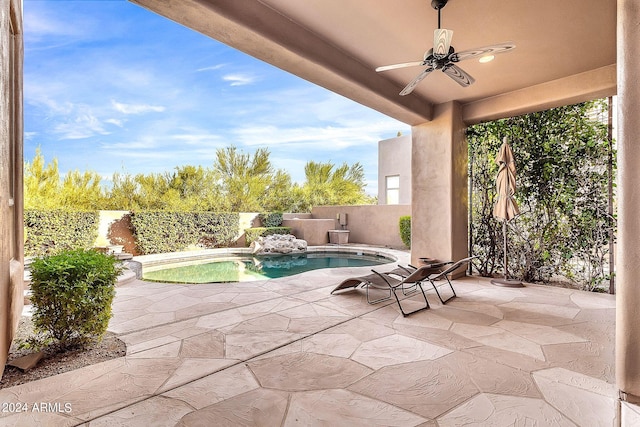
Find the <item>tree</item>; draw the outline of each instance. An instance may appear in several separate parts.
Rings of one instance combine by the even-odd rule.
[[[331,162],[320,162],[308,161],[305,167],[305,181],[301,190],[306,209],[309,210],[314,206],[329,205],[344,205],[367,204],[371,204],[371,198],[367,196],[364,190],[365,184],[365,180],[364,169],[360,163],[356,163],[350,166],[345,163],[336,168]]]
[[[216,153],[216,161],[212,169],[220,176],[222,193],[224,197],[226,210],[233,212],[260,212],[264,210],[265,205],[275,205],[274,200],[280,196],[274,192],[291,181],[286,171],[275,171],[269,159],[270,153],[268,149],[260,148],[252,154],[240,152],[234,145],[223,149],[218,149]]]
[[[122,173],[116,172],[112,175],[112,186],[106,197],[105,206],[106,209],[135,211],[141,208],[138,191],[138,185],[133,176],[125,172]]]
[[[218,210],[224,203],[220,196],[222,190],[216,178],[216,174],[212,170],[198,166],[187,165],[176,167],[174,172],[165,176],[168,182],[169,191],[176,191],[179,197],[179,204],[180,210],[191,211],[201,211]]]
[[[24,170],[24,205],[25,209],[57,209],[60,205],[59,195],[60,179],[57,158],[50,163],[46,165],[45,160],[40,148],[37,148],[35,156],[31,163],[25,161]]]
[[[55,158],[47,165],[39,147],[31,163],[26,162],[24,169],[24,181],[25,209],[58,209],[91,210],[99,209],[102,205],[104,200],[104,193],[101,186],[101,177],[96,172],[90,171],[81,172],[77,170],[69,171],[61,182],[57,159]]]

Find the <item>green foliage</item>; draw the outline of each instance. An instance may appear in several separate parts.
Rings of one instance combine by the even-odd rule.
[[[25,256],[41,256],[58,252],[62,250],[82,248],[88,249],[92,247],[98,235],[98,228],[99,216],[97,212],[72,212],[60,210],[43,211],[39,210],[25,210],[24,214],[25,234]]]
[[[407,248],[411,248],[411,216],[400,216],[399,220],[400,237]]]
[[[143,254],[149,254],[178,251],[186,249],[189,245],[196,245],[207,248],[221,246],[227,246],[233,242],[239,225],[239,215],[234,213],[192,212],[144,211],[131,214],[131,222],[139,251]]]
[[[75,249],[62,252],[56,255],[37,258],[31,263],[31,299],[34,311],[32,319],[37,332],[44,335],[43,342],[52,337],[62,347],[85,344],[94,340],[100,340],[106,331],[111,315],[111,306],[115,293],[115,284],[121,270],[115,258],[90,250]]]
[[[76,170],[69,171],[61,182],[57,158],[47,165],[39,147],[32,163],[25,163],[24,170],[24,199],[25,209],[60,209],[91,210],[100,209],[103,205],[105,196],[101,186],[101,176],[93,171],[80,172]]]
[[[291,227],[254,227],[245,229],[246,246],[250,246],[252,242],[256,240],[260,237],[277,234],[291,234]]]
[[[61,179],[56,158],[48,165],[39,149],[31,163],[25,163],[25,207],[29,209],[119,210],[144,211],[280,212],[309,212],[314,206],[334,205],[373,204],[375,200],[365,194],[365,177],[363,167],[358,163],[336,167],[331,163],[308,162],[305,168],[306,181],[302,184],[292,183],[291,176],[285,170],[275,169],[270,160],[270,153],[267,149],[261,148],[252,153],[244,153],[235,146],[218,149],[212,167],[186,165],[177,167],[171,172],[132,175],[125,172],[113,173],[110,189],[104,191],[99,174],[92,171],[82,172],[70,171]]]
[[[303,205],[303,210],[310,211],[313,206],[372,204],[372,198],[366,195],[364,190],[365,184],[365,176],[363,167],[359,162],[350,166],[345,163],[338,167],[331,163],[308,161],[305,167],[305,181],[299,192]]]
[[[221,188],[217,181],[216,176],[212,171],[201,166],[193,166],[188,165],[176,167],[174,172],[129,175],[125,173],[114,173],[112,180],[112,187],[105,205],[108,209],[129,210],[203,211],[208,210],[218,210],[222,205],[222,200],[220,196]]]
[[[257,150],[251,155],[238,150],[234,145],[223,149],[218,149],[216,155],[216,163],[214,163],[214,170],[221,178],[223,184],[222,189],[225,195],[226,207],[229,211],[238,212],[242,211],[251,212],[263,210],[263,197],[276,175],[269,158],[269,150],[262,148]]]
[[[282,225],[283,219],[283,214],[279,212],[275,212],[273,213],[263,213],[259,214],[259,218],[261,222],[263,227],[278,227]]]
[[[473,189],[472,224],[472,237],[475,254],[482,255],[481,273],[488,275],[501,268],[503,245],[502,225],[492,217],[497,169],[495,158],[504,136],[508,136],[516,158],[517,174],[516,198],[521,210],[521,216],[509,222],[508,232],[509,254],[509,273],[519,279],[529,281],[546,281],[555,275],[561,275],[582,285],[584,289],[592,290],[607,279],[604,268],[608,255],[608,231],[615,226],[615,219],[608,215],[607,187],[608,183],[607,163],[610,155],[615,155],[607,138],[606,125],[594,117],[604,110],[602,102],[589,102],[473,126],[468,130],[469,154]]]

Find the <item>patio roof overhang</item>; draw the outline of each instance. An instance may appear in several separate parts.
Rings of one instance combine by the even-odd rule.
[[[412,125],[412,253],[459,259],[466,251],[466,144],[463,128],[472,124],[618,94],[618,200],[617,269],[616,376],[622,402],[640,403],[640,369],[637,362],[640,351],[640,293],[635,285],[640,274],[640,223],[636,220],[640,204],[636,185],[640,180],[640,145],[636,143],[640,130],[640,88],[637,84],[640,66],[636,60],[640,47],[640,8],[636,0],[493,0],[473,1],[451,0],[442,13],[442,27],[454,30],[453,42],[456,52],[511,40],[518,48],[484,65],[470,59],[460,65],[477,80],[475,84],[464,89],[441,73],[431,73],[410,96],[399,96],[399,91],[421,71],[418,67],[375,73],[376,66],[420,60],[433,41],[433,30],[439,25],[429,0],[405,0],[398,2],[379,0],[240,0],[130,0],[166,17],[307,80],[406,123]]]
[[[463,68],[476,79],[476,83],[465,89],[440,72],[432,73],[408,96],[399,96],[399,91],[421,71],[419,67],[376,73],[376,66],[419,60],[432,44],[434,30],[438,25],[437,13],[427,0],[406,0],[400,2],[361,0],[250,0],[236,1],[214,0],[130,0],[155,12],[291,73],[411,125],[432,121],[435,106],[453,101],[461,103],[464,122],[468,124],[540,110],[616,94],[616,2],[597,0],[532,1],[526,0],[467,2],[451,0],[442,11],[442,27],[454,30],[453,46],[459,51],[507,41],[515,42],[516,49],[485,65],[471,59],[462,63]]]

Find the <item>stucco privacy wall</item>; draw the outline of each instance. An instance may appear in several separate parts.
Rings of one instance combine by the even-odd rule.
[[[23,51],[22,28],[22,4],[20,0],[0,0],[0,179],[0,378],[3,372],[12,338],[18,323],[22,309],[23,297],[23,217],[22,144],[22,71]]]
[[[328,206],[314,207],[311,212],[314,219],[335,219],[335,229],[340,229],[336,218],[338,214],[347,213],[347,224],[346,229],[350,231],[349,242],[374,245],[386,246],[394,248],[405,248],[400,236],[399,227],[399,217],[411,214],[411,205],[361,205],[359,206]]]

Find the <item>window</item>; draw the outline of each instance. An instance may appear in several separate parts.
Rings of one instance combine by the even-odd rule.
[[[399,195],[400,179],[399,175],[393,175],[385,177],[386,185],[386,204],[399,204]]]

